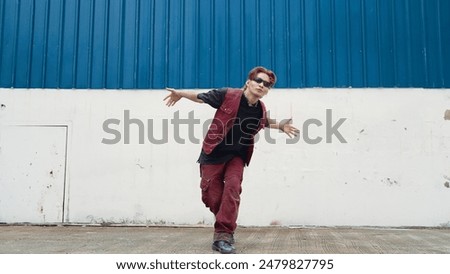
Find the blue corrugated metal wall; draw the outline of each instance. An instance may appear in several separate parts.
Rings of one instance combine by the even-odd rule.
[[[204,88],[243,85],[248,70],[257,64],[272,68],[278,75],[278,87],[450,87],[450,0],[235,0],[0,0],[0,86],[22,88],[163,88],[167,86],[179,88]]]

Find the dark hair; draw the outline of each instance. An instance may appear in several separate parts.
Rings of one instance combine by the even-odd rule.
[[[248,75],[248,80],[254,80],[259,73],[264,73],[268,75],[270,80],[271,86],[275,86],[274,85],[276,82],[276,76],[274,72],[268,69],[261,66],[257,66],[259,67],[255,67],[251,70],[250,71]]]

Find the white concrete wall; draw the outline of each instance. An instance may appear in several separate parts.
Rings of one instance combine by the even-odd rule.
[[[282,225],[367,226],[450,226],[450,121],[444,119],[444,114],[450,107],[450,90],[392,89],[319,89],[285,90],[275,89],[264,99],[274,119],[293,117],[294,124],[303,131],[302,126],[307,119],[317,119],[323,122],[323,126],[310,125],[309,138],[325,137],[326,109],[332,109],[333,124],[343,117],[347,119],[338,129],[348,143],[342,143],[334,136],[331,143],[308,144],[302,137],[292,144],[286,144],[286,135],[273,130],[268,133],[277,142],[270,145],[263,136],[268,132],[261,132],[251,164],[245,171],[241,207],[238,224],[250,226]],[[213,117],[214,109],[187,101],[180,101],[175,107],[167,108],[163,102],[166,91],[31,90],[3,89],[0,93],[0,222],[52,222],[43,218],[31,218],[29,212],[35,210],[35,215],[51,214],[67,223],[99,223],[103,222],[143,224],[211,224],[213,220],[212,214],[201,204],[197,159],[202,144],[189,142],[187,125],[180,125],[180,137],[186,139],[185,145],[174,142],[174,126],[169,122],[169,142],[165,144],[139,143],[137,125],[131,125],[131,144],[124,144],[123,135],[120,144],[108,145],[102,143],[103,138],[112,139],[112,135],[105,132],[102,126],[105,120],[112,118],[121,120],[120,126],[110,126],[123,132],[124,111],[129,109],[131,118],[154,121],[155,137],[161,137],[163,119],[172,119],[178,110],[181,118],[187,118],[191,109],[201,124],[194,127],[197,140],[202,138],[204,122]],[[59,194],[46,193],[54,184],[58,184]],[[27,153],[10,153],[20,148],[26,149]],[[13,207],[6,205],[19,200],[23,202]],[[65,128],[67,133],[63,134],[52,130]],[[40,166],[42,171],[32,171],[32,167]],[[43,153],[53,148],[55,153]],[[63,153],[63,158],[51,157]],[[36,127],[50,129],[36,131]],[[48,202],[60,199],[52,204]]]

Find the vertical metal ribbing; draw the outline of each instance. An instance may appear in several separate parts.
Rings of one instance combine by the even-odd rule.
[[[178,86],[182,87],[183,85],[184,87],[184,78],[183,76],[185,72],[184,69],[184,63],[185,65],[184,54],[186,45],[185,40],[184,30],[183,28],[185,20],[185,12],[184,14],[185,2],[181,0],[181,3],[179,7],[180,8],[179,29],[179,36],[180,46],[181,44],[179,51],[179,59],[180,65],[176,67],[178,67]]]
[[[396,36],[397,31],[396,30],[396,16],[395,1],[392,1],[391,4],[392,27],[393,29],[392,35],[393,47],[393,55],[394,61],[393,59],[394,69],[394,86],[396,87],[400,86],[398,80],[399,79],[397,65],[398,60],[397,59],[397,49],[398,51]]]
[[[75,5],[76,5],[76,7],[75,12],[76,10],[74,26],[76,28],[74,33],[75,33],[73,41],[74,53],[73,57],[72,74],[72,82],[71,86],[76,88],[77,84],[77,78],[78,72],[77,74],[78,64],[78,57],[79,41],[80,29],[79,25],[80,19],[80,4],[78,0]]]
[[[92,79],[93,69],[92,71],[93,65],[93,50],[94,32],[94,28],[95,8],[95,0],[90,2],[89,31],[89,39],[88,56],[87,81],[86,85],[88,88],[92,88]]]
[[[215,80],[215,73],[214,67],[215,69],[214,58],[214,49],[215,43],[214,28],[215,8],[215,3],[216,2],[212,1],[210,7],[210,14],[212,15],[210,18],[210,35],[211,39],[210,46],[210,73],[209,77],[210,81],[209,83],[209,87],[213,87]]]
[[[373,0],[317,1],[293,0],[241,1],[206,1],[194,0],[187,2],[180,0],[157,1],[153,0],[87,1],[13,0],[0,2],[0,55],[2,87],[80,87],[133,88],[140,87],[158,88],[170,82],[183,88],[202,85],[214,87],[221,83],[236,84],[238,75],[243,75],[255,62],[279,70],[282,75],[277,87],[326,86],[396,87],[400,86],[421,87],[444,87],[449,85],[446,45],[448,33],[448,21],[444,19],[448,3],[444,1],[397,1]]]
[[[241,4],[241,14],[240,18],[241,22],[240,39],[241,59],[240,61],[241,65],[241,73],[245,75],[246,69],[246,61],[245,63],[246,57],[246,50],[245,52],[246,44],[246,39],[245,39],[247,27],[246,28],[245,13],[245,2],[240,0]]]
[[[284,63],[286,67],[286,82],[288,86],[291,86],[291,66],[289,61],[287,60],[291,60],[291,54],[290,50],[291,40],[290,18],[289,14],[290,8],[290,2],[286,0],[285,5],[285,9],[286,15],[285,19],[287,35],[286,36],[286,60]]]
[[[245,18],[244,20],[245,14],[245,9],[244,1],[240,1],[240,8],[241,12],[240,17],[240,24],[241,28],[240,33],[240,43],[241,47],[240,54],[240,74],[244,74],[243,73],[245,70],[245,33],[246,29],[245,24]]]
[[[0,1],[0,71],[1,73],[1,68],[3,53],[3,41],[4,43],[3,30],[5,25],[4,20],[5,22],[4,16],[5,18],[5,11],[4,4],[5,6],[5,1]],[[1,78],[0,81],[1,83]]]
[[[352,41],[350,33],[351,33],[351,24],[352,20],[351,16],[350,7],[349,1],[352,1],[350,0],[345,0],[345,4],[347,17],[348,18],[347,23],[346,29],[347,29],[346,33],[347,49],[347,72],[348,70],[347,77],[347,86],[351,87],[353,84],[352,64],[351,43]]]
[[[125,52],[124,48],[124,43],[125,37],[124,33],[125,29],[125,14],[126,0],[120,0],[121,4],[119,9],[119,31],[118,29],[119,35],[118,39],[119,43],[118,54],[117,71],[119,75],[118,76],[118,82],[116,87],[115,88],[121,89],[123,88],[124,80],[124,72],[123,74],[124,68],[123,61]]]
[[[224,23],[225,30],[225,41],[226,45],[224,45],[225,51],[225,82],[227,86],[230,86],[230,70],[229,72],[230,64],[230,30],[229,23],[230,25],[229,14],[229,1],[225,1],[225,25]]]
[[[105,8],[104,27],[104,33],[103,54],[103,67],[102,84],[103,88],[106,88],[107,86],[108,63],[108,57],[109,37],[109,22],[110,2],[106,0],[105,4]]]
[[[195,60],[196,68],[195,87],[199,87],[200,85],[200,79],[199,81],[200,75],[200,70],[201,72],[200,65],[200,57],[202,53],[201,54],[200,45],[201,45],[200,38],[200,21],[201,23],[200,14],[200,4],[197,0],[196,3],[196,13],[195,30],[197,35],[196,36],[196,47],[195,52],[197,57]]]
[[[44,17],[45,18],[44,23],[44,35],[43,58],[43,66],[41,74],[41,88],[47,87],[46,86],[47,68],[48,44],[49,32],[50,8],[50,4],[51,6],[50,0],[46,0],[45,5],[46,5]]]
[[[256,40],[259,41],[261,36],[260,33],[262,30],[261,31],[260,18],[261,10],[262,8],[258,0],[255,3],[255,9],[253,10],[257,11],[255,15],[256,17]],[[255,43],[256,49],[255,49],[257,54],[256,55],[256,64],[259,65],[260,65],[261,60],[260,62],[261,50],[260,43]],[[271,13],[272,13],[274,9],[272,5],[272,0],[270,0],[270,7]],[[271,28],[273,25],[271,20],[271,22]],[[273,29],[272,28],[271,33],[273,33]]]
[[[301,74],[302,79],[301,82],[303,87],[306,86],[307,80],[306,82],[307,77],[306,64],[306,41],[305,36],[306,38],[305,31],[305,5],[305,1],[301,1],[300,7],[301,25],[301,36],[301,63],[302,69],[301,67],[302,75]]]
[[[445,78],[444,74],[443,57],[442,40],[442,36],[441,31],[442,31],[441,20],[441,4],[440,0],[438,0],[437,3],[437,17],[438,31],[437,29],[438,35],[438,46],[439,56],[438,61],[439,59],[439,72],[440,84],[441,86],[445,86]]]
[[[135,89],[138,85],[138,79],[139,59],[139,53],[140,49],[139,45],[140,35],[140,18],[139,14],[140,8],[140,0],[137,0],[135,8],[135,14],[134,12],[135,20],[135,33],[134,42],[135,48],[134,52],[133,79],[133,83],[132,88]]]
[[[270,4],[269,2],[270,8],[270,35],[269,33],[270,41],[270,49],[271,55],[269,68],[275,70],[276,68],[276,59],[275,52],[276,54],[275,45],[276,45],[274,32],[275,34],[275,12],[274,1],[270,0]],[[261,35],[259,35],[260,29],[259,31],[260,25],[260,20],[259,16],[260,12],[258,12],[257,17],[257,29],[258,27],[257,36],[257,40],[261,39]],[[260,60],[259,57],[260,53],[260,50],[259,43],[257,43],[258,49],[257,61],[259,64]],[[258,2],[257,1],[257,5],[258,11],[260,7],[261,8]]]
[[[195,9],[195,2],[194,4],[183,1],[180,8],[181,17],[180,26],[180,37],[182,45],[181,49],[180,58],[180,63],[182,64],[179,71],[180,77],[180,87],[187,87],[192,85],[192,80],[186,76],[196,73],[195,65],[191,68],[192,64],[191,60],[187,60],[187,55],[196,58],[198,57],[194,54],[196,53],[191,50],[190,43],[195,43],[195,39],[188,39],[191,37],[195,37],[196,35],[195,28],[192,28],[192,16],[188,16],[191,15],[187,13],[188,7]],[[195,16],[194,18],[194,26],[195,24]],[[188,33],[188,27],[190,28]]]
[[[317,51],[316,62],[317,60],[317,69],[316,73],[318,77],[317,78],[317,86],[322,86],[322,76],[323,76],[321,72],[322,64],[321,52],[320,51],[321,47],[321,43],[320,30],[321,26],[320,21],[320,1],[316,1],[316,24],[315,28],[316,33]]]
[[[332,4],[330,5],[331,13],[331,51],[332,49],[331,58],[331,74],[333,86],[335,87],[337,82],[336,80],[337,78],[337,73],[336,66],[337,68],[336,49],[336,28],[332,26],[336,26],[336,6]]]
[[[64,1],[63,1],[60,8],[61,10],[60,15],[60,22],[59,27],[60,25],[59,36],[59,44],[57,62],[57,75],[58,73],[56,84],[57,82],[57,88],[61,88],[62,65],[63,61],[64,61],[62,57],[62,51],[64,47],[65,42],[63,38],[65,23],[64,24],[66,2]]]
[[[424,0],[420,0],[421,16],[422,35],[422,39],[423,55],[425,78],[425,82],[427,87],[431,86],[430,85],[429,78],[429,71],[427,51],[428,51],[427,42],[426,31],[427,33],[426,25],[426,21],[425,23],[426,17],[424,4]]]
[[[200,3],[196,0],[196,5],[195,12],[196,10],[195,23],[196,38],[195,41],[196,45],[195,50],[196,57],[195,59],[196,75],[194,83],[195,83],[195,87],[199,87],[200,85],[199,76],[200,78],[200,57],[201,53],[200,48],[201,43],[200,42]]]
[[[27,66],[26,77],[26,87],[30,87],[31,80],[32,74],[31,75],[32,70],[33,58],[33,54],[34,37],[34,32],[35,10],[35,1],[32,1],[31,8],[31,13],[30,18],[31,18],[29,26],[28,25],[29,29],[30,40],[29,38],[30,43],[28,47],[28,54],[29,58]]]
[[[195,61],[195,67],[196,69],[195,74],[196,76],[194,82],[194,86],[197,87],[199,86],[199,79],[200,71],[199,67],[200,57],[200,53],[199,49],[200,45],[200,33],[199,29],[200,25],[200,4],[197,0],[195,3],[195,14],[196,12],[194,27],[196,32],[195,39],[195,55],[196,57],[194,63]]]
[[[169,78],[169,55],[170,35],[170,12],[171,4],[170,0],[166,1],[166,11],[165,9],[166,15],[166,30],[165,35],[166,33],[165,40],[165,66],[164,81],[163,81],[166,86],[170,85],[169,84],[168,82]]]
[[[15,75],[17,63],[17,51],[16,51],[18,43],[19,32],[20,12],[20,1],[17,1],[16,7],[15,22],[14,27],[15,25],[14,43],[12,53],[12,57],[14,61],[12,62],[12,66],[11,70],[12,70],[10,82],[12,87],[16,86],[15,79]]]
[[[148,83],[149,87],[153,87],[154,85],[154,56],[155,36],[155,32],[153,28],[154,28],[155,24],[155,13],[156,15],[155,8],[155,1],[153,0],[150,5],[151,10],[150,19],[150,23],[151,33],[148,37],[149,41],[149,69],[148,74],[149,72],[148,79]]]
[[[165,11],[164,9],[165,15],[165,33],[164,31],[165,37],[164,36],[166,48],[165,46],[164,55],[165,64],[164,67],[164,77],[163,81],[166,86],[168,85],[169,66],[167,65],[169,61],[169,55],[168,57],[169,51],[169,45],[168,47],[170,40],[169,41],[170,33],[170,13],[169,11],[171,7],[171,0],[169,0],[165,2]]]
[[[377,30],[376,31],[377,51],[378,52],[377,63],[378,81],[377,86],[383,87],[383,76],[381,66],[382,54],[381,47],[382,49],[380,30],[381,30],[380,17],[380,8],[379,1],[376,1],[376,26]]]
[[[407,44],[407,62],[408,80],[408,86],[412,87],[412,58],[411,39],[411,33],[410,10],[409,1],[405,1],[405,5],[406,13],[405,11],[406,21],[406,25],[407,39],[408,43]]]
[[[366,25],[365,4],[364,0],[360,0],[361,6],[360,13],[361,11],[361,35],[362,53],[362,57],[361,55],[362,61],[362,66],[363,86],[366,87],[368,86],[367,65],[367,59],[366,38],[366,31],[365,33]]]

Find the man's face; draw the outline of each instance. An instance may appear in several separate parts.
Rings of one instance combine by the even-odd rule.
[[[247,80],[247,87],[249,92],[253,95],[259,98],[261,98],[265,96],[268,92],[271,86],[270,83],[270,79],[268,75],[262,72],[260,72],[252,79]]]

